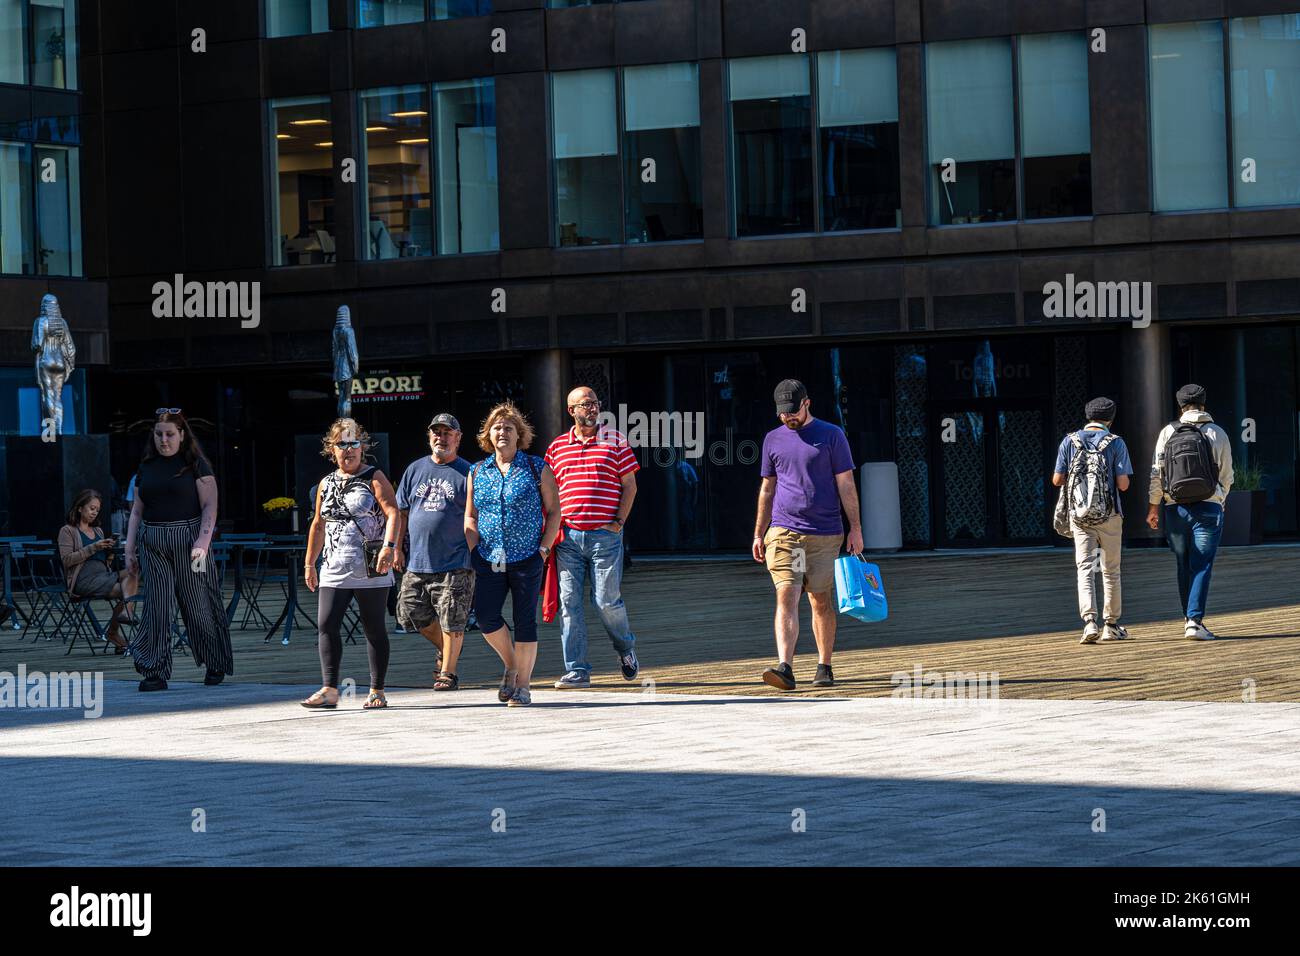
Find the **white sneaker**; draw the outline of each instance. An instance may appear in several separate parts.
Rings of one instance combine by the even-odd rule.
[[[1202,625],[1188,619],[1185,626],[1185,638],[1190,640],[1205,641],[1211,641],[1216,639],[1215,635]]]
[[[1095,621],[1091,619],[1086,621],[1084,631],[1079,643],[1084,645],[1096,643],[1101,633],[1099,628]]]
[[[1128,635],[1127,630],[1115,622],[1108,622],[1104,625],[1099,642],[1110,642],[1128,640]]]

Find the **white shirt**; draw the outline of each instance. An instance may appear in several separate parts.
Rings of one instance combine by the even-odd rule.
[[[1181,415],[1180,422],[1197,424],[1210,443],[1214,460],[1218,468],[1218,482],[1214,494],[1206,500],[1223,506],[1233,483],[1233,468],[1230,438],[1222,428],[1213,423],[1212,417],[1205,411],[1190,410]],[[1164,427],[1158,436],[1149,481],[1149,504],[1174,503],[1163,491],[1164,448],[1175,427],[1172,423]]]

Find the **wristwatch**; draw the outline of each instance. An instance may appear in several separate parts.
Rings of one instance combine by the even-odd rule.
[[[549,556],[550,551],[551,553],[551,548],[543,545],[539,547],[539,551],[544,558]]]

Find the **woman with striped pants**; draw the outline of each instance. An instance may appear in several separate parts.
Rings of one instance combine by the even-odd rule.
[[[171,623],[178,604],[195,663],[206,667],[204,685],[215,686],[233,671],[233,652],[216,568],[207,561],[217,517],[217,486],[212,470],[180,408],[158,408],[152,436],[136,476],[136,490],[128,527],[126,550],[129,571],[136,571],[143,556],[144,613],[130,650],[137,670],[142,675],[139,691],[165,690],[172,671]]]

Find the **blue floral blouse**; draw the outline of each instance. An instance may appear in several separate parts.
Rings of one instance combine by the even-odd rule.
[[[476,550],[484,560],[491,563],[500,563],[503,555],[506,563],[526,560],[538,552],[544,525],[543,511],[539,485],[544,462],[540,457],[518,451],[506,475],[502,475],[492,456],[476,464],[473,469],[473,501],[478,513],[479,543]]]

